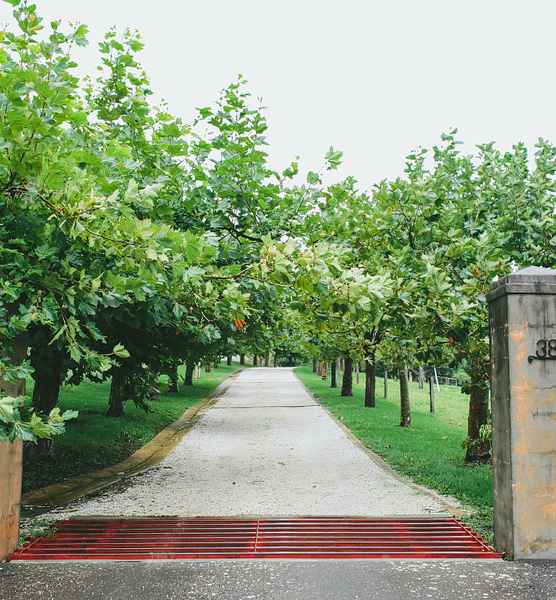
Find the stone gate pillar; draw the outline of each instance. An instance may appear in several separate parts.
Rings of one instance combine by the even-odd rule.
[[[490,318],[494,486],[494,520],[495,542],[497,549],[516,559],[550,558],[556,560],[556,271],[538,267],[530,267],[496,281],[488,297]]]

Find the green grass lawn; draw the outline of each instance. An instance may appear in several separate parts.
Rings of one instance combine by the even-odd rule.
[[[410,383],[410,394],[412,409],[412,424],[410,428],[400,428],[399,423],[399,384],[391,378],[388,383],[388,400],[383,399],[383,379],[377,378],[377,408],[365,408],[363,404],[364,390],[364,375],[358,385],[354,384],[354,397],[340,397],[340,389],[331,389],[328,382],[323,381],[308,367],[300,367],[295,371],[308,389],[370,449],[374,451],[399,472],[405,474],[418,483],[458,499],[474,511],[466,521],[490,541],[492,534],[492,482],[490,465],[466,467],[463,462],[464,454],[462,443],[466,437],[468,397],[460,392],[459,387],[441,386],[440,392],[436,394],[436,415],[429,414],[428,388],[421,390],[417,383]]]
[[[53,455],[37,457],[32,448],[24,453],[23,490],[27,491],[118,463],[148,442],[161,430],[180,416],[187,409],[206,397],[227,377],[241,368],[235,363],[229,367],[223,364],[209,373],[202,371],[200,380],[194,382],[194,387],[180,386],[180,393],[163,393],[158,401],[149,402],[153,412],[147,413],[130,401],[126,402],[124,418],[110,418],[105,416],[110,384],[83,383],[78,386],[65,386],[61,393],[60,404],[61,410],[74,409],[79,411],[79,418],[68,423],[66,433],[55,440]]]

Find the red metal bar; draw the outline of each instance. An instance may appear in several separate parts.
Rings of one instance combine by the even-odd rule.
[[[141,518],[123,519],[94,517],[57,522],[54,536],[46,538],[37,538],[14,553],[11,560],[142,560],[165,559],[285,558],[291,559],[310,558],[496,558],[501,557],[474,532],[453,518],[391,517],[383,518],[343,517],[314,517],[247,519],[217,518]]]

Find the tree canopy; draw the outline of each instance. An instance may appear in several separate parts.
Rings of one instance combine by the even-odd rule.
[[[109,30],[99,45],[99,71],[95,79],[80,77],[74,49],[87,43],[86,25],[45,24],[32,3],[11,0],[15,25],[0,35],[0,385],[6,396],[21,396],[25,377],[34,377],[33,408],[48,415],[56,406],[61,384],[111,379],[109,416],[121,416],[127,399],[148,408],[149,386],[161,372],[176,378],[178,364],[193,365],[231,355],[273,356],[278,364],[307,359],[365,361],[367,378],[365,406],[375,406],[374,378],[376,363],[407,377],[407,370],[439,364],[459,366],[468,374],[463,389],[471,394],[467,460],[482,460],[489,452],[480,430],[488,421],[488,324],[485,294],[494,279],[524,265],[556,266],[555,180],[556,147],[541,138],[531,155],[521,143],[504,152],[491,143],[479,146],[473,154],[462,153],[456,130],[447,131],[435,147],[409,153],[403,177],[382,181],[365,192],[352,177],[328,184],[325,175],[339,166],[343,155],[332,147],[324,154],[322,171],[302,174],[297,160],[277,171],[269,163],[265,110],[253,100],[241,76],[224,89],[213,104],[200,108],[191,123],[186,123],[152,100],[151,84],[138,59],[144,45],[138,32]],[[402,399],[401,425],[410,425],[409,397]]]

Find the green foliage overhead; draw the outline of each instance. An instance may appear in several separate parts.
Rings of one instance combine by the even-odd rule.
[[[65,432],[65,425],[67,421],[77,418],[79,411],[69,410],[61,412],[59,408],[54,408],[47,417],[43,419],[35,413],[26,411],[24,407],[23,398],[14,398],[6,396],[0,398],[0,442],[6,441],[12,442],[18,439],[28,442],[35,442],[42,439],[51,439]]]
[[[138,32],[109,30],[99,45],[99,70],[95,80],[76,75],[75,48],[87,44],[87,26],[55,21],[46,26],[31,3],[12,0],[14,25],[0,34],[0,381],[6,387],[32,374],[35,380],[33,406],[44,415],[52,414],[61,384],[112,379],[109,414],[121,414],[124,400],[132,399],[146,407],[152,383],[160,373],[175,373],[179,363],[198,364],[226,355],[279,353],[332,360],[341,355],[386,363],[390,369],[440,363],[465,369],[474,413],[486,406],[489,364],[486,294],[494,279],[521,266],[556,266],[556,146],[541,138],[531,156],[521,143],[504,152],[491,143],[478,146],[473,154],[462,153],[456,130],[445,133],[437,146],[412,152],[407,157],[404,175],[363,192],[352,177],[326,184],[344,156],[332,146],[324,155],[322,169],[303,174],[297,158],[280,171],[269,165],[265,110],[254,102],[241,76],[224,89],[213,104],[201,107],[190,124],[152,102],[153,90],[139,58],[143,43]],[[471,448],[484,421],[470,428]]]

